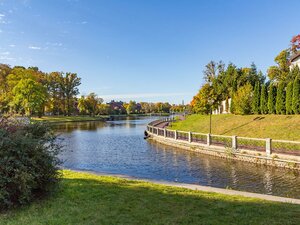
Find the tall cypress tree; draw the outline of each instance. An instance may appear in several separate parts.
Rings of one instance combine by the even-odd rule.
[[[275,108],[276,94],[276,90],[274,86],[272,85],[274,84],[270,84],[269,88],[268,99],[268,110],[269,114],[274,114],[275,112]]]
[[[292,106],[293,100],[293,82],[289,82],[287,86],[286,93],[286,114],[293,114],[293,110]]]
[[[260,104],[260,110],[261,114],[267,114],[268,112],[268,108],[267,101],[268,103],[267,96],[267,91],[265,83],[264,85],[263,83],[261,91]]]
[[[283,82],[280,82],[278,86],[276,98],[276,113],[279,114],[285,114],[285,89],[284,91],[285,87],[285,86]]]
[[[293,86],[293,94],[292,107],[293,111],[295,114],[299,114],[300,112],[300,81],[298,76],[297,76],[294,81]]]
[[[260,107],[259,109],[260,101],[260,86],[259,82],[256,82],[254,89],[254,93],[252,103],[252,113],[255,114],[259,114],[260,112]]]

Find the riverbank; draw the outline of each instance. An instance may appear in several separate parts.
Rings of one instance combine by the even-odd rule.
[[[211,133],[219,135],[237,136],[259,138],[270,138],[274,139],[285,140],[300,141],[300,115],[245,115],[243,116],[239,115],[225,114],[223,115],[212,115],[212,131]],[[186,131],[198,132],[203,133],[209,133],[209,124],[210,122],[209,115],[189,115],[185,120],[176,122],[171,125],[170,129]]]
[[[299,224],[300,205],[274,202],[238,196],[191,190],[183,188],[173,187],[145,182],[125,179],[108,176],[101,176],[87,173],[67,171],[63,171],[63,177],[62,182],[58,191],[47,199],[33,203],[31,206],[21,208],[4,214],[0,214],[0,224],[118,224]]]
[[[88,116],[45,116],[41,117],[32,117],[31,120],[33,121],[44,122],[55,123],[72,122],[76,122],[93,121],[104,121],[110,118],[108,117],[110,116],[94,116],[96,117]]]
[[[111,115],[91,116],[51,116],[33,117],[32,116],[31,121],[45,122],[54,123],[73,122],[79,122],[96,121],[100,121],[113,120],[118,118],[133,117],[141,117],[146,116],[144,117],[151,116],[166,116],[170,115],[165,113],[163,114],[140,114],[120,115]]]
[[[265,139],[261,138],[255,138],[221,135],[194,132],[178,130],[166,129],[170,127],[168,119],[167,119],[150,122],[147,127],[148,138],[160,143],[204,154],[215,156],[232,160],[244,161],[253,163],[273,166],[287,168],[295,170],[300,170],[300,142],[284,140],[275,140],[268,138]]]

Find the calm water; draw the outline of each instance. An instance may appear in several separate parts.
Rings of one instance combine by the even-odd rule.
[[[204,155],[183,150],[148,141],[143,139],[143,134],[147,123],[155,119],[149,118],[124,119],[116,121],[104,122],[89,122],[67,123],[54,125],[64,139],[63,143],[65,150],[61,156],[64,161],[64,166],[67,168],[81,170],[89,170],[108,173],[129,175],[135,177],[188,183],[253,192],[283,196],[296,198],[300,198],[300,176],[298,172],[242,162],[236,162],[211,156]]]

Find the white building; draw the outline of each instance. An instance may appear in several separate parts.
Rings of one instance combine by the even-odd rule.
[[[300,67],[300,52],[298,52],[298,53],[292,56],[290,60],[290,68],[291,70],[294,66],[298,65],[299,69]]]
[[[226,107],[226,100],[222,101],[220,105],[219,105],[217,109],[213,110],[213,112],[211,113],[216,114],[226,114],[231,113],[230,110],[231,102],[231,98],[229,98],[228,100],[228,104]]]

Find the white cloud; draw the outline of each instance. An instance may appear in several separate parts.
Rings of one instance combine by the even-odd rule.
[[[88,23],[87,21],[83,21],[76,23],[79,24],[84,25]]]
[[[63,44],[59,42],[47,42],[46,45],[54,46],[55,47],[59,47],[63,46]]]
[[[36,50],[41,50],[41,47],[35,46],[30,46],[27,48],[31,49]]]
[[[0,52],[0,55],[10,55],[10,52],[6,51],[7,52]]]
[[[10,43],[9,47],[13,47],[12,48],[16,46],[17,45],[11,44]]]
[[[7,55],[0,55],[0,60],[4,60],[13,61],[16,59],[12,57],[8,57]]]
[[[0,24],[8,24],[8,21],[6,21],[5,16],[4,14],[0,13]]]

